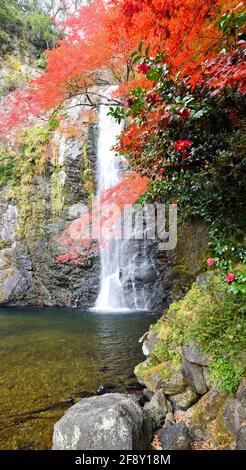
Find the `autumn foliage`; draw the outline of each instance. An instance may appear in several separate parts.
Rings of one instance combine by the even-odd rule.
[[[110,0],[106,3],[101,0],[94,0],[91,5],[80,8],[78,15],[70,17],[65,24],[66,38],[60,41],[58,47],[46,53],[48,61],[46,71],[39,78],[32,80],[24,90],[14,93],[3,103],[0,118],[0,134],[4,135],[17,126],[27,124],[31,118],[62,105],[68,99],[88,92],[96,84],[100,84],[105,79],[120,83],[119,91],[124,93],[135,87],[138,81],[147,85],[143,71],[135,70],[131,55],[142,40],[144,48],[150,44],[150,55],[165,51],[165,61],[171,68],[171,74],[188,79],[194,87],[201,80],[202,74],[207,73],[212,87],[219,89],[226,83],[229,87],[238,81],[244,91],[245,74],[242,58],[238,63],[234,52],[235,44],[227,42],[220,25],[220,20],[224,13],[236,7],[237,16],[243,9],[243,3],[233,0],[141,0]],[[233,18],[228,24],[229,29],[235,27]],[[221,57],[220,52],[226,44],[225,56]]]

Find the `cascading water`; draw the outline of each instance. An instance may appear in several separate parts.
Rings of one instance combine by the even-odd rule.
[[[101,278],[100,291],[95,306],[95,310],[108,311],[113,310],[117,311],[122,310],[142,310],[146,309],[145,290],[143,285],[139,288],[136,281],[139,261],[140,257],[143,266],[143,252],[142,248],[136,240],[120,240],[111,238],[110,242],[100,248],[101,266]],[[103,192],[119,183],[121,179],[120,164],[112,148],[116,140],[116,136],[121,132],[121,127],[108,114],[108,110],[107,106],[101,105],[99,115],[99,135],[97,161],[98,169],[98,196],[100,196]],[[108,97],[113,92],[112,86],[107,92]]]

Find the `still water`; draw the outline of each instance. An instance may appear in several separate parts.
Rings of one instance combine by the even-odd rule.
[[[157,315],[149,312],[109,313],[101,313],[67,309],[9,308],[0,308],[0,437],[0,449],[51,449],[53,425],[64,413],[68,406],[59,402],[72,398],[76,401],[87,394],[94,394],[100,385],[109,383],[117,386],[118,391],[124,391],[127,384],[135,380],[133,372],[134,367],[143,357],[138,339],[146,332],[150,324],[156,321]],[[50,409],[42,411],[38,410],[46,407]]]

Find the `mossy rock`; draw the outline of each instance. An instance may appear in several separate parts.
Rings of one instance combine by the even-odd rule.
[[[207,393],[194,405],[186,412],[186,417],[189,422],[188,426],[190,430],[191,434],[194,439],[208,439],[210,434],[209,433],[209,426],[217,417],[225,402],[227,397],[226,394],[222,394],[216,390],[212,390]]]
[[[210,436],[210,440],[213,447],[219,450],[233,450],[235,447],[236,436],[234,435],[230,431],[226,426],[221,417],[222,416],[218,416],[211,424],[208,429],[209,434]]]
[[[139,380],[144,383],[149,390],[155,392],[161,388],[166,394],[177,394],[183,392],[185,389],[185,385],[183,376],[180,371],[179,367],[170,361],[166,361],[156,365],[150,366],[144,363],[141,364],[135,368],[135,373]]]

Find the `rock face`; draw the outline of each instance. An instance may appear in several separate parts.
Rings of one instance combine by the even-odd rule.
[[[7,182],[0,186],[0,304],[22,304],[88,308],[94,305],[99,290],[100,262],[98,253],[91,253],[88,258],[80,261],[76,264],[58,261],[58,257],[69,251],[69,246],[61,247],[58,242],[60,236],[68,225],[73,223],[85,213],[85,207],[89,207],[95,193],[97,175],[96,166],[98,127],[95,116],[95,123],[85,124],[80,128],[73,126],[75,109],[71,113],[71,123],[68,119],[68,129],[64,134],[54,131],[47,148],[41,143],[39,154],[34,156],[36,143],[30,138],[32,145],[26,152],[22,160],[18,159],[18,178],[11,183]],[[142,240],[130,241],[127,256],[134,259],[135,270],[129,274],[129,266],[122,267],[121,282],[131,305],[133,301],[131,296],[134,289],[145,293],[146,307],[153,311],[159,309],[174,299],[179,298],[183,295],[183,289],[190,284],[200,269],[199,261],[207,243],[207,228],[200,222],[191,222],[181,227],[177,249],[169,252],[160,251],[158,241],[148,240],[144,242],[144,249]],[[152,343],[152,338],[149,342],[149,348]],[[147,257],[151,261],[146,263]],[[184,244],[186,256],[183,249]]]
[[[95,397],[86,398],[82,400],[68,410],[65,414],[55,425],[53,439],[53,450],[124,450],[145,449],[143,437],[143,413],[141,408],[132,396],[128,396],[116,393]]]

